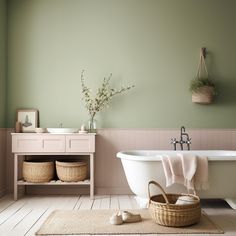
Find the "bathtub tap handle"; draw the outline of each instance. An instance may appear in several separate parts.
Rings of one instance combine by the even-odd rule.
[[[177,143],[177,142],[176,138],[171,138],[171,144],[173,144]]]
[[[190,150],[191,138],[189,138],[186,142],[188,150]]]
[[[179,142],[175,139],[177,138],[171,138],[171,144],[173,144],[174,148],[175,151],[176,149],[176,144]]]

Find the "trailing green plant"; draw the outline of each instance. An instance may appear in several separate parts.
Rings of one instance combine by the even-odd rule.
[[[193,92],[198,92],[200,88],[205,87],[203,86],[208,86],[212,88],[212,91],[215,96],[216,94],[216,86],[212,79],[208,78],[196,78],[192,80],[191,79],[190,87],[190,91]]]

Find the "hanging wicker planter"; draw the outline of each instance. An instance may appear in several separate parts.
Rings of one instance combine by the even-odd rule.
[[[209,86],[204,86],[200,88],[199,87],[198,91],[192,93],[192,101],[193,103],[206,104],[211,104],[213,101],[214,95],[213,88]]]
[[[197,71],[196,78],[191,81],[190,89],[192,93],[192,101],[193,103],[204,104],[210,104],[213,102],[215,94],[215,85],[213,81],[209,78],[209,76],[206,65],[205,60],[203,53],[204,49],[202,48],[200,52],[199,64],[198,65]]]

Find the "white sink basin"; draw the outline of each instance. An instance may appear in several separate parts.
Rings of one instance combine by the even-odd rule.
[[[67,133],[74,133],[78,132],[78,128],[47,128],[47,131],[50,133],[56,133],[60,134]]]

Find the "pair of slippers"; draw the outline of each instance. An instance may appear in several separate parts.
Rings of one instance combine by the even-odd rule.
[[[119,225],[125,223],[129,223],[140,222],[142,219],[140,214],[134,214],[130,212],[126,211],[119,211],[117,212],[110,217],[110,224],[117,225]]]

